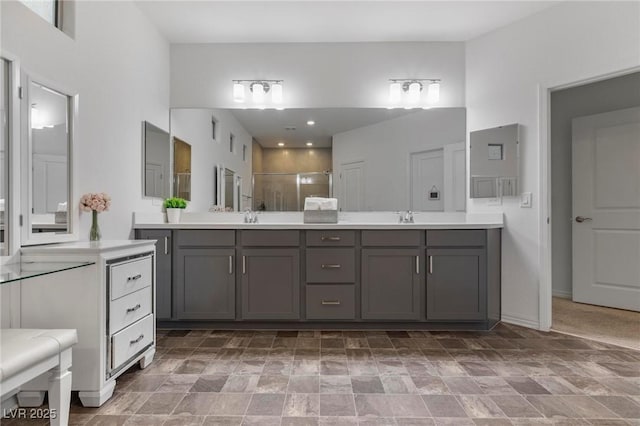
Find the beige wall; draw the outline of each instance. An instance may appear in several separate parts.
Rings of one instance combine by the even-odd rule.
[[[263,149],[261,145],[254,139],[252,142],[252,168],[253,166],[252,173],[263,173]]]
[[[328,148],[312,149],[297,149],[267,148],[262,150],[262,169],[264,173],[286,173],[315,172],[328,170],[332,170],[332,149]]]

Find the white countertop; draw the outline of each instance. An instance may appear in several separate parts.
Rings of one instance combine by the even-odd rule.
[[[27,255],[45,253],[51,254],[56,253],[75,254],[73,253],[86,254],[94,254],[117,250],[147,246],[156,244],[154,240],[102,240],[97,242],[83,241],[55,244],[21,247],[21,253]]]
[[[392,212],[339,212],[338,223],[303,223],[303,212],[267,212],[258,214],[258,223],[254,224],[243,223],[244,213],[208,213],[182,212],[181,222],[177,224],[171,224],[165,223],[165,215],[161,213],[136,213],[134,215],[134,229],[320,229],[389,229],[393,230],[402,229],[479,229],[504,228],[502,213],[476,213],[470,214],[462,212],[449,213],[439,212],[422,212],[414,213],[414,223],[399,223],[399,214]]]

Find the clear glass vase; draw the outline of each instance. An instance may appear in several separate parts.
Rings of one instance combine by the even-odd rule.
[[[98,223],[98,212],[94,210],[92,212],[92,224],[90,230],[89,240],[92,241],[100,241],[101,237],[100,229]]]

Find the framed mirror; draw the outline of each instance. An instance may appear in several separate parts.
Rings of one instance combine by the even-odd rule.
[[[514,196],[518,195],[519,155],[519,124],[513,124],[470,132],[470,198],[493,198],[505,196]]]
[[[143,172],[143,196],[153,198],[168,198],[170,194],[170,137],[169,133],[146,121],[143,124]]]
[[[174,137],[174,196],[182,198],[188,201],[191,201],[191,145],[188,143],[178,138]]]
[[[77,205],[73,191],[74,186],[73,147],[75,119],[77,115],[77,95],[71,95],[69,91],[55,87],[50,83],[43,83],[26,75],[23,78],[23,94],[22,117],[27,118],[23,122],[23,165],[23,199],[22,204],[25,223],[22,245],[68,241],[77,239]]]
[[[0,74],[1,93],[0,100],[0,256],[8,256],[9,207],[9,174],[8,170],[9,166],[8,139],[9,141],[9,125],[10,119],[9,114],[10,96],[10,92],[9,62],[3,58],[1,59]]]

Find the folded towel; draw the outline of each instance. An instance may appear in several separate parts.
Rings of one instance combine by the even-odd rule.
[[[62,202],[64,203],[58,203],[57,210],[57,212],[66,212],[67,210],[67,202]]]
[[[310,197],[306,197],[305,200],[304,210],[337,210],[337,198]]]

